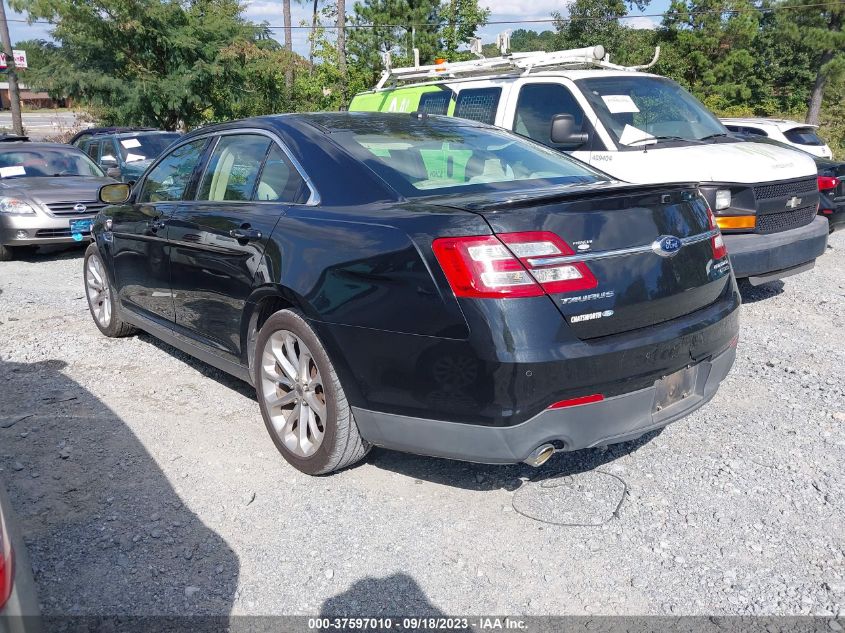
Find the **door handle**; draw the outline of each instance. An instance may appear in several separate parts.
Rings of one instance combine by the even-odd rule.
[[[165,228],[167,223],[165,220],[157,219],[150,222],[150,230],[155,231]]]
[[[262,237],[262,233],[260,230],[249,228],[238,228],[230,230],[229,235],[239,241],[256,240],[260,240]]]

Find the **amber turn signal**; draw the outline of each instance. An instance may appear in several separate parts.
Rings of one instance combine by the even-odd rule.
[[[716,220],[718,227],[723,230],[728,229],[751,229],[755,228],[756,216],[752,215],[748,216],[725,216],[717,217]]]

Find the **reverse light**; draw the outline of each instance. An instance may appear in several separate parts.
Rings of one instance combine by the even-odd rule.
[[[835,189],[839,185],[840,181],[839,177],[825,176],[818,176],[818,187],[820,191],[826,191],[824,190]]]
[[[5,605],[11,595],[14,577],[14,560],[10,540],[2,514],[0,514],[0,610]]]
[[[548,409],[560,409],[603,401],[605,397],[601,394],[592,394],[590,395],[572,398],[560,401],[549,406]]]
[[[722,210],[726,209],[730,207],[732,198],[730,190],[720,189],[716,191],[714,206],[716,210]]]
[[[8,197],[0,197],[0,214],[13,215],[35,215],[35,210],[29,204],[19,199]]]
[[[436,239],[431,246],[456,296],[478,298],[505,298],[528,297],[590,289],[598,286],[598,281],[585,263],[576,261],[561,263],[537,260],[537,258],[554,258],[575,255],[574,249],[552,232],[521,232],[500,234],[495,236],[474,236]]]
[[[756,225],[756,216],[752,215],[747,215],[745,216],[720,216],[716,218],[716,223],[720,229],[754,229]]]
[[[711,229],[715,229],[718,233],[711,238],[711,244],[714,260],[719,260],[727,256],[727,252],[721,232],[717,223],[717,221],[712,211],[708,205],[708,216]]]

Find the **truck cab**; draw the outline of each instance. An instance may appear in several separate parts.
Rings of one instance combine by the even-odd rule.
[[[695,182],[717,216],[736,277],[762,283],[810,269],[825,249],[828,231],[825,219],[816,217],[819,199],[815,165],[810,157],[788,149],[745,142],[732,136],[722,123],[698,100],[671,79],[610,63],[601,45],[572,51],[516,53],[504,57],[388,70],[374,90],[356,95],[349,106],[352,111],[415,112],[459,117],[500,126],[575,157],[622,181],[641,184]]]

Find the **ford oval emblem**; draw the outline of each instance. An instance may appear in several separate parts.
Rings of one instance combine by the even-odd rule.
[[[662,257],[672,257],[680,250],[683,244],[680,239],[674,236],[660,236],[652,245],[653,252]]]
[[[77,203],[73,208],[74,212],[79,213],[84,213],[87,209],[86,205],[85,205],[81,203]]]

